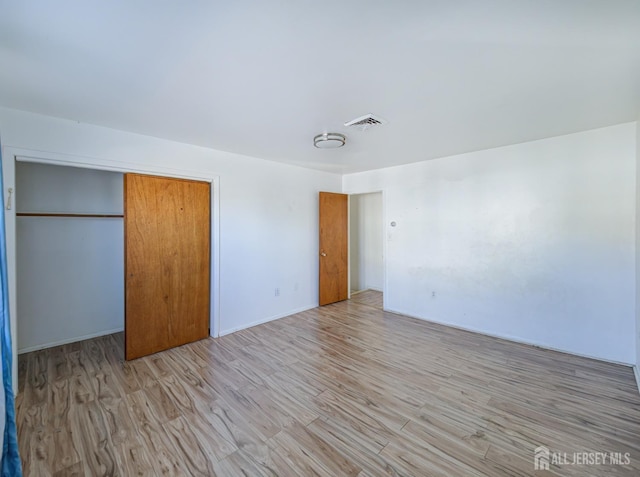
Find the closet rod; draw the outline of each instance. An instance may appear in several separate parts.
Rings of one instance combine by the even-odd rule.
[[[122,214],[84,214],[62,213],[28,213],[18,212],[15,216],[32,217],[60,217],[83,218],[122,218],[125,216]]]

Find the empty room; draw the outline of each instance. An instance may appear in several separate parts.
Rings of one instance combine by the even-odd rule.
[[[2,204],[0,217],[1,365],[2,476],[569,476],[640,475],[640,87],[640,2],[633,0],[465,0],[310,2],[0,1],[0,125]]]

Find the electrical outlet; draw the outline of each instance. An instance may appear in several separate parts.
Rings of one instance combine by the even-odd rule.
[[[434,291],[432,291],[432,298],[435,298],[436,296],[436,292]]]
[[[276,297],[280,296],[280,290],[279,288],[275,288],[275,295]]]

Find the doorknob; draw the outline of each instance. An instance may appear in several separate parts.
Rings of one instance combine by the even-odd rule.
[[[324,252],[322,252],[319,254],[323,257],[325,257],[328,255]]]

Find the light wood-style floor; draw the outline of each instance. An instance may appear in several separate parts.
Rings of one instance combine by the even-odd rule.
[[[391,476],[640,475],[640,397],[630,368],[516,344],[384,312],[378,308],[380,295],[369,291],[353,300],[304,312],[214,340],[208,339],[131,362],[123,362],[123,336],[118,334],[19,356],[20,384],[17,405],[19,443],[26,476],[152,475],[291,476]],[[630,453],[630,466],[551,465],[550,471],[534,472],[534,449],[541,444],[561,453],[596,451]]]
[[[383,294],[380,292],[372,290],[363,290],[351,294],[350,302],[357,303],[374,307],[382,310],[383,306]]]

